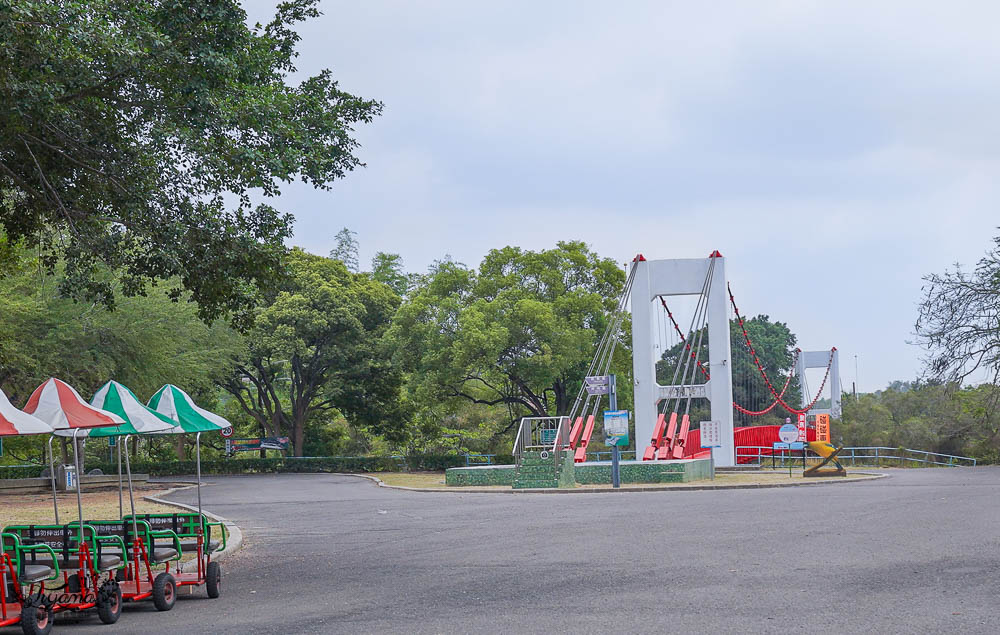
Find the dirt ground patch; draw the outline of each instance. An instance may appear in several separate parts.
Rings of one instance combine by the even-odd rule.
[[[45,524],[54,522],[54,513],[51,493],[45,494],[37,493],[27,494],[2,493],[0,497],[0,527],[16,524]],[[88,519],[114,519],[119,517],[119,495],[117,489],[104,489],[96,491],[83,491],[82,502],[84,516]],[[164,492],[169,488],[159,484],[135,487],[135,504],[137,513],[168,513],[177,509],[146,501],[142,497]],[[64,523],[76,520],[78,515],[76,494],[71,492],[58,494],[59,520]],[[122,496],[123,508],[126,514],[131,511],[127,489]]]

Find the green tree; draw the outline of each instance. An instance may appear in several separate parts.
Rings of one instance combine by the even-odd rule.
[[[928,352],[926,368],[928,377],[944,382],[961,383],[970,378],[987,377],[993,386],[1000,386],[1000,236],[993,238],[994,245],[980,261],[972,272],[965,271],[958,265],[950,271],[925,277],[924,296],[921,302],[915,330],[919,342]]]
[[[395,291],[399,296],[406,296],[410,279],[404,271],[401,255],[381,252],[376,253],[372,260],[371,267],[371,272],[374,279],[387,285]]]
[[[355,273],[359,272],[359,244],[356,238],[356,233],[345,226],[335,237],[335,246],[330,253],[331,258],[341,261],[350,272]]]
[[[400,377],[390,364],[388,352],[381,346],[381,339],[400,300],[392,290],[366,275],[350,273],[341,262],[309,254],[296,248],[288,256],[290,272],[282,286],[267,294],[246,337],[246,348],[235,360],[232,373],[219,385],[233,395],[269,436],[290,435],[297,457],[303,454],[307,424],[314,423],[326,424],[339,413],[354,427],[368,430],[391,439],[400,437],[406,420],[400,415],[398,397]]]
[[[553,249],[535,252],[510,247],[490,251],[476,271],[449,260],[437,263],[398,311],[388,337],[395,351],[395,357],[408,374],[409,389],[416,403],[432,409],[450,401],[505,407],[511,425],[522,413],[538,416],[567,414],[626,278],[614,261],[597,257],[583,242],[561,242]]]
[[[292,0],[280,3],[271,23],[249,27],[237,0],[166,1],[96,0],[4,0],[0,5],[0,118],[0,228],[14,242],[40,243],[50,273],[62,261],[62,293],[112,306],[116,297],[142,295],[150,281],[166,280],[175,299],[185,290],[198,305],[200,318],[211,319],[229,312],[247,316],[259,283],[269,284],[278,273],[293,220],[267,203],[253,204],[251,194],[259,192],[268,200],[279,194],[279,184],[297,178],[322,189],[360,165],[352,129],[380,114],[381,104],[343,92],[326,69],[293,85],[297,23],[317,15],[316,0]]]
[[[40,267],[35,257],[21,249],[0,281],[0,364],[0,387],[16,406],[22,405],[37,385],[52,375],[66,380],[88,399],[106,380],[115,379],[130,387],[140,399],[146,399],[167,381],[184,387],[202,404],[212,408],[216,390],[213,380],[224,368],[223,361],[240,349],[240,335],[220,321],[209,326],[198,318],[196,305],[188,301],[174,302],[164,289],[146,288],[144,296],[122,298],[116,311],[108,312],[92,304],[75,302],[59,295],[56,278]],[[40,449],[37,439],[26,438],[4,442],[16,454],[19,447]],[[169,448],[171,439],[156,442]],[[96,452],[101,445],[92,445],[87,452]]]

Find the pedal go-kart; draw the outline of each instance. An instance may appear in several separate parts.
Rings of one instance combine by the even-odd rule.
[[[20,624],[25,635],[47,635],[52,629],[52,609],[45,596],[45,583],[59,578],[60,571],[54,551],[47,545],[21,545],[16,534],[3,533],[0,537],[3,547],[0,559],[0,627]],[[27,564],[24,556],[34,551],[47,551],[53,561],[53,566]]]

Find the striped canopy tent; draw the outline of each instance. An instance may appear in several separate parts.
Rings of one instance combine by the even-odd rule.
[[[166,384],[152,396],[148,403],[150,408],[176,422],[176,426],[164,433],[179,434],[217,431],[232,426],[225,418],[197,406],[188,394],[179,388],[171,384]]]
[[[202,510],[200,490],[201,480],[200,437],[203,432],[220,431],[231,426],[225,418],[201,408],[195,404],[189,395],[179,388],[171,384],[166,384],[158,392],[153,395],[148,403],[149,407],[166,416],[177,423],[176,427],[163,433],[168,434],[177,434],[194,433],[196,437],[195,443],[197,475],[197,498],[199,515]]]
[[[42,420],[32,415],[19,410],[12,405],[6,395],[0,390],[0,436],[14,436],[53,433],[53,428]]]
[[[24,411],[37,417],[52,427],[58,436],[82,436],[97,428],[120,425],[126,422],[118,415],[92,406],[85,401],[73,387],[56,378],[50,378],[33,392],[25,406]]]
[[[91,405],[104,411],[112,413],[124,419],[124,424],[114,427],[108,427],[95,430],[89,434],[93,437],[104,437],[164,432],[175,427],[175,422],[168,417],[146,406],[125,386],[111,379],[101,387],[91,400]]]
[[[166,416],[155,411],[145,405],[125,386],[111,379],[97,391],[91,401],[93,406],[115,414],[123,418],[125,423],[115,427],[102,428],[91,432],[90,437],[125,437],[123,443],[127,444],[130,436],[135,435],[162,432],[175,428],[174,422]],[[129,457],[126,447],[125,460],[129,491],[129,496],[133,518],[133,531],[138,532],[135,526],[135,503]],[[124,517],[122,474],[122,443],[117,443],[118,455],[119,507],[120,517]]]
[[[25,412],[32,414],[51,426],[54,430],[54,435],[74,437],[74,462],[76,470],[76,489],[78,508],[78,519],[80,523],[78,540],[82,543],[83,539],[81,488],[82,467],[80,461],[81,448],[76,444],[76,439],[94,429],[117,426],[126,422],[119,415],[96,408],[84,401],[77,391],[62,380],[50,378],[33,392],[24,408]],[[50,437],[49,449],[50,475],[53,492],[53,501],[56,523],[59,523],[58,506],[56,495],[54,461]]]

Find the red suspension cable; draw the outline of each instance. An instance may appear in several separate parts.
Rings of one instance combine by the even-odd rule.
[[[745,408],[734,401],[733,405],[736,410],[743,414],[750,416],[760,416],[766,414],[775,408],[779,403],[779,399],[775,399],[775,401],[769,406],[763,410],[755,411]],[[790,371],[780,394],[780,398],[782,398],[790,385],[792,374]],[[795,349],[792,365],[794,367],[801,351],[800,349]]]
[[[759,359],[753,346],[746,328],[744,320],[737,307],[731,288],[727,283],[730,301],[741,328],[746,343],[753,359],[769,390],[775,398],[775,403],[780,405],[791,414],[805,414],[812,408],[819,399],[829,377],[836,348],[831,349],[830,356],[823,381],[816,396],[807,406],[802,409],[793,408],[783,400],[784,389],[781,394],[776,392]]]

